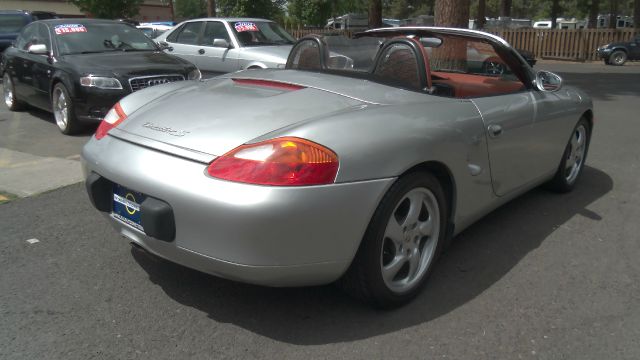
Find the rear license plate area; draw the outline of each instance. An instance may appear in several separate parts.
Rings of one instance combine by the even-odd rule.
[[[112,216],[118,220],[143,232],[144,230],[141,221],[141,208],[140,204],[145,200],[146,196],[139,192],[133,191],[119,184],[113,184],[113,199]]]

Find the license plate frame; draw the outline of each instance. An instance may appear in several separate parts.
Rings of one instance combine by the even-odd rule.
[[[141,223],[141,205],[146,196],[140,192],[134,191],[124,186],[114,183],[113,185],[112,208],[111,214],[113,218],[138,230],[144,232],[144,229]]]

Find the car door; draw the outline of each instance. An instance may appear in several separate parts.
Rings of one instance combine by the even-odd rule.
[[[17,97],[29,102],[33,96],[31,83],[33,77],[30,71],[28,63],[26,59],[28,55],[27,48],[36,41],[36,39],[38,30],[37,23],[31,23],[22,30],[16,41],[14,56],[10,57],[7,66],[10,75],[14,83],[14,88]]]
[[[488,44],[468,42],[467,66],[474,80],[466,86],[468,92],[474,87],[478,88],[471,95],[472,100],[482,115],[487,138],[493,186],[496,195],[502,196],[514,191],[543,176],[545,165],[540,157],[540,142],[545,140],[534,136],[536,105],[532,92],[507,64],[512,62],[507,61]]]
[[[169,46],[168,53],[182,58],[196,65],[197,66],[198,57],[200,56],[199,50],[201,49],[200,42],[201,34],[204,23],[203,21],[192,21],[184,24],[169,35],[165,40]]]
[[[531,136],[534,123],[534,103],[530,92],[520,92],[518,93],[488,96],[471,99],[476,105],[483,118],[489,149],[489,154],[494,192],[500,196],[504,195],[524,185],[535,178],[536,168],[535,164],[537,147]]]
[[[629,46],[629,59],[632,60],[640,60],[640,36],[637,36],[636,38],[630,41]]]
[[[201,44],[201,48],[197,51],[200,55],[197,60],[196,64],[201,71],[212,73],[225,73],[239,70],[238,51],[233,45],[227,28],[222,21],[207,21],[204,29]],[[212,43],[217,39],[224,39],[231,47],[217,47]]]
[[[24,58],[24,62],[23,66],[25,70],[31,74],[29,94],[31,94],[30,102],[35,106],[46,109],[50,109],[50,98],[49,91],[51,82],[51,78],[53,70],[52,59],[50,53],[45,55],[41,54],[40,55],[27,52]],[[51,38],[48,29],[44,24],[37,23],[37,33],[35,41],[39,44],[45,44],[49,52],[52,50]]]

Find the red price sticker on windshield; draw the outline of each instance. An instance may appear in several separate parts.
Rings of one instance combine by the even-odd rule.
[[[54,32],[58,35],[74,33],[82,33],[87,32],[87,30],[85,26],[81,24],[62,24],[60,25],[56,25],[54,28]]]
[[[234,26],[236,31],[238,32],[253,31],[259,31],[255,23],[251,22],[236,22]]]

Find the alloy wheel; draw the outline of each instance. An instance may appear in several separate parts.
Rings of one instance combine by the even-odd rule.
[[[10,109],[11,109],[14,104],[15,101],[13,91],[13,86],[12,81],[10,77],[7,73],[5,73],[3,79],[3,86],[4,98],[6,106]]]
[[[434,257],[440,232],[440,212],[436,196],[427,188],[414,188],[402,197],[391,214],[385,230],[380,261],[382,275],[384,282],[389,289],[396,293],[404,293],[416,286],[425,275]]]
[[[53,105],[54,115],[56,123],[61,130],[67,129],[68,123],[68,104],[67,99],[65,93],[61,88],[57,87],[54,91],[53,98]]]
[[[587,131],[584,125],[580,124],[575,130],[570,141],[568,154],[565,165],[565,178],[568,184],[572,184],[577,178],[582,167],[586,150],[586,145]]]

